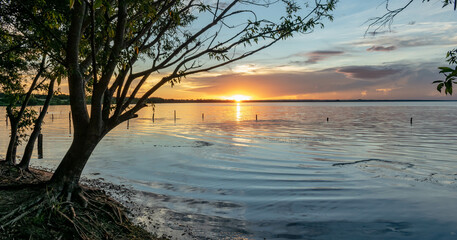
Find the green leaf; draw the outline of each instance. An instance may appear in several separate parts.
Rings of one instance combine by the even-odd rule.
[[[434,83],[432,84],[439,83],[443,82],[443,80],[437,80],[432,82]]]
[[[451,72],[455,71],[451,68],[447,67],[439,67],[437,68],[441,70],[440,73]]]
[[[437,89],[440,93],[441,92],[442,88],[444,85],[444,83],[441,83],[437,85]]]
[[[446,82],[445,83],[446,90],[445,91],[446,95],[448,92],[451,96],[452,94],[452,81],[448,81]]]
[[[103,3],[102,0],[95,0],[94,5],[94,9],[96,9],[102,6]]]
[[[70,0],[70,9],[72,9],[74,5],[75,0]]]
[[[452,73],[451,72],[448,76],[449,79],[449,77],[453,77],[457,76],[457,69],[455,70],[453,70]]]

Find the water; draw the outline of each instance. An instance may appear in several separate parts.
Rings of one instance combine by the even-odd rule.
[[[131,120],[128,129],[126,122],[107,135],[94,152],[84,172],[85,177],[121,184],[134,190],[133,200],[140,208],[141,216],[136,220],[145,223],[150,230],[179,239],[425,239],[457,239],[457,141],[457,102],[382,102],[336,103],[271,103],[157,104],[155,108],[155,121],[152,123],[152,107],[140,111],[138,119]],[[45,159],[37,160],[35,155],[32,164],[54,169],[71,143],[68,119],[69,106],[51,106],[43,127]],[[8,130],[4,122],[0,128],[0,149],[6,149]],[[4,108],[0,108],[0,115],[4,116]],[[174,110],[178,116],[174,122]]]

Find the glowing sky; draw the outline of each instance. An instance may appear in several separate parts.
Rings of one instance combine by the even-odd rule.
[[[300,35],[282,42],[254,56],[226,67],[206,73],[188,77],[175,87],[165,86],[160,89],[155,96],[167,98],[195,99],[206,98],[222,98],[234,95],[245,95],[257,99],[457,99],[437,92],[431,82],[442,78],[437,72],[437,67],[447,65],[444,59],[446,51],[457,46],[457,34],[456,13],[449,7],[442,10],[441,1],[433,0],[428,4],[418,0],[396,18],[390,32],[384,30],[375,36],[369,35],[364,36],[367,26],[366,21],[372,17],[381,15],[385,12],[383,0],[340,0],[334,13],[335,18],[333,22],[327,23],[324,29],[318,29],[312,34]]]
[[[246,59],[212,71],[189,76],[173,87],[165,85],[156,92],[153,97],[181,99],[232,99],[238,94],[250,99],[427,99],[457,100],[457,95],[447,96],[436,91],[436,86],[431,83],[435,80],[444,78],[438,74],[437,66],[447,66],[445,59],[446,52],[457,47],[457,14],[452,7],[442,8],[442,0],[432,0],[428,3],[422,3],[422,0],[415,0],[412,5],[397,16],[389,32],[385,27],[377,35],[365,34],[368,26],[367,20],[385,14],[385,0],[340,0],[334,12],[334,22],[327,22],[324,29],[318,28],[313,33],[305,35],[296,35]],[[160,73],[150,77],[140,92],[144,92],[167,73]],[[407,0],[394,0],[391,8],[403,6]],[[63,93],[69,92],[66,82],[59,86]],[[262,14],[274,14],[271,8]]]

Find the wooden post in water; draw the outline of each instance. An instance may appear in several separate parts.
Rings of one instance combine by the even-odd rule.
[[[414,124],[413,123],[413,118],[411,116],[410,121],[410,125]]]
[[[127,129],[129,129],[129,118],[127,121]]]
[[[54,116],[55,115],[51,114],[52,119],[52,123],[54,120]]]
[[[43,135],[40,133],[38,136],[38,146],[37,144],[38,150],[38,159],[42,159],[43,157]]]
[[[176,110],[174,110],[174,121],[176,124]]]
[[[155,106],[153,102],[151,105],[153,114],[152,115],[152,121],[154,124],[155,120]]]
[[[204,121],[204,113],[202,113],[202,121]]]
[[[258,115],[256,113],[256,121],[258,121]]]
[[[71,110],[69,113],[69,134],[71,134]]]
[[[6,126],[8,126],[8,116],[6,116]]]
[[[329,122],[329,118],[327,117],[326,121],[327,119],[327,122]]]

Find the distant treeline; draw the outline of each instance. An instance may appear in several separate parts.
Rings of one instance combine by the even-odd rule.
[[[148,103],[206,103],[229,102],[233,102],[233,100],[201,99],[166,99],[157,97],[153,97],[148,99]],[[69,95],[63,94],[54,95],[51,101],[50,105],[70,105],[70,100]],[[35,94],[29,101],[29,105],[32,106],[43,105],[46,98],[46,95]],[[9,104],[6,98],[4,93],[0,93],[0,106],[5,106]],[[87,99],[87,103],[90,104],[91,100],[90,95]],[[135,98],[132,102],[133,105],[139,100]],[[117,100],[114,98],[113,103]]]
[[[288,99],[286,100],[247,100],[242,102],[393,102],[424,101],[457,101],[455,100],[366,100],[362,99],[352,100],[306,100]],[[166,99],[157,97],[153,97],[148,99],[148,103],[230,103],[235,101],[233,100],[209,99]],[[54,95],[51,102],[51,105],[69,105],[70,101],[69,96],[70,95],[60,94],[58,95]],[[39,105],[43,105],[46,95],[40,95],[38,94],[33,96],[30,100],[29,105],[34,106]],[[5,98],[5,94],[0,93],[0,106],[6,106],[8,103]],[[89,95],[87,102],[89,105],[91,100]],[[138,99],[132,100],[132,104],[136,103]],[[113,103],[115,103],[116,99],[113,99]]]
[[[54,95],[52,100],[50,104],[53,105],[69,105],[70,101],[69,97],[70,96],[66,95],[61,94],[63,95]],[[32,106],[41,105],[45,102],[46,96],[47,95],[33,95],[33,96],[29,101],[29,105]],[[4,93],[0,93],[0,106],[4,106],[8,105],[8,101],[6,98]]]

